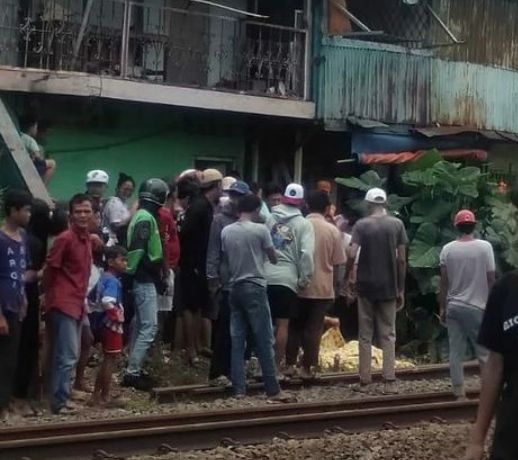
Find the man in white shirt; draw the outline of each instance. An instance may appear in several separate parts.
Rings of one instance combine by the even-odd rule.
[[[461,398],[465,396],[463,362],[468,346],[473,347],[481,366],[487,361],[487,351],[477,343],[477,339],[489,292],[495,280],[495,261],[492,247],[489,242],[475,238],[474,233],[476,222],[474,214],[468,210],[460,210],[455,217],[454,223],[460,234],[456,240],[444,246],[440,254],[441,274],[440,299],[440,313],[441,319],[448,329],[450,353],[450,372],[454,396]]]

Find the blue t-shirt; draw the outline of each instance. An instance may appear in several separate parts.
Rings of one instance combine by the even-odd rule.
[[[110,304],[114,305],[119,311],[123,312],[122,294],[122,286],[120,280],[113,274],[109,272],[104,272],[101,276],[95,288],[91,292],[89,296],[89,301],[93,308],[92,307],[93,312],[106,312],[106,306]],[[122,322],[109,320],[108,315],[104,315],[102,321],[105,326],[114,331],[122,334],[123,330],[123,326]]]
[[[20,242],[13,239],[8,236],[4,232],[0,231],[0,307],[3,313],[7,313],[18,314],[23,302],[25,290],[24,276],[27,266],[27,254],[25,238]]]

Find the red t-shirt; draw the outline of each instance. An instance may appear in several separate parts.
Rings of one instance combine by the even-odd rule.
[[[83,316],[92,261],[92,247],[89,232],[72,227],[56,238],[48,254],[44,277],[45,307],[47,311],[55,309],[79,321]]]
[[[168,268],[175,269],[178,265],[180,254],[180,247],[176,224],[174,219],[170,210],[164,207],[161,207],[158,212],[158,224],[160,236],[162,241],[164,258]]]

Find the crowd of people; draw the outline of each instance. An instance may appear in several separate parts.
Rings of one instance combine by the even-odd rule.
[[[21,190],[9,190],[4,197],[4,220],[0,232],[0,413],[4,421],[14,409],[32,410],[29,403],[38,389],[45,387],[52,414],[74,413],[73,392],[93,392],[89,404],[110,407],[126,404],[123,399],[112,395],[111,386],[121,353],[127,353],[120,385],[146,391],[158,382],[145,371],[145,361],[156,344],[166,341],[182,352],[187,366],[198,366],[201,356],[210,360],[209,383],[232,388],[235,398],[246,396],[246,362],[253,354],[259,362],[267,396],[271,401],[288,401],[292,397],[281,390],[280,382],[295,376],[307,381],[316,378],[320,343],[325,327],[340,326],[347,339],[359,339],[359,391],[368,391],[372,382],[371,359],[373,339],[383,351],[384,394],[398,393],[395,374],[396,312],[404,307],[407,235],[402,221],[387,212],[387,193],[375,187],[364,195],[368,216],[355,222],[343,215],[337,215],[331,197],[333,182],[320,180],[307,192],[301,184],[256,186],[213,169],[185,171],[172,181],[150,178],[141,184],[134,202],[135,180],[121,173],[113,196],[108,198],[109,175],[101,169],[87,172],[85,192],[74,195],[65,208],[58,203],[53,209]],[[516,410],[516,359],[510,356],[517,344],[516,310],[513,299],[516,274],[507,275],[490,291],[495,280],[495,264],[491,244],[475,238],[476,218],[469,210],[462,210],[454,218],[460,237],[442,249],[440,315],[449,331],[451,375],[454,395],[465,397],[462,364],[468,344],[475,348],[487,381],[469,458],[476,459],[501,387],[505,381],[504,399]],[[495,451],[510,449],[509,409],[503,408],[495,436]],[[89,388],[84,375],[95,344],[103,350],[94,388]]]

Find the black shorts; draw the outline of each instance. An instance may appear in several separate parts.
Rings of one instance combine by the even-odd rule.
[[[179,290],[180,304],[182,310],[188,310],[194,312],[202,311],[202,314],[211,308],[211,304],[210,299],[207,280],[204,274],[200,274],[192,270],[181,269],[178,276],[179,280],[178,286]]]
[[[298,297],[296,293],[287,287],[280,285],[268,285],[267,291],[271,314],[273,320],[280,319],[288,319],[292,318],[296,315],[298,304]]]

